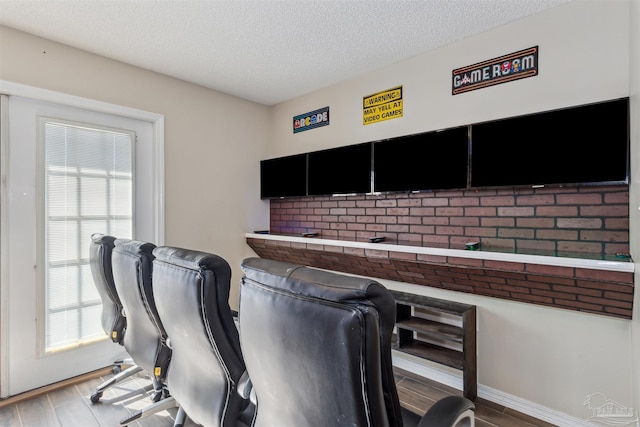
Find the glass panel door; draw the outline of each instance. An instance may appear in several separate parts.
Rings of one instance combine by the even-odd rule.
[[[161,215],[156,204],[157,190],[153,129],[151,122],[10,96],[8,106],[9,113],[8,158],[6,172],[4,233],[3,238],[3,290],[7,295],[6,360],[7,366],[2,397],[10,396],[110,365],[115,359],[125,356],[123,348],[107,339],[100,325],[100,302],[92,281],[88,263],[90,236],[94,232],[110,233],[118,237],[131,237],[156,243],[157,220]]]
[[[44,266],[45,320],[44,324],[45,352],[68,348],[105,338],[101,325],[101,300],[92,279],[89,263],[89,244],[91,234],[98,232],[131,239],[133,226],[133,147],[135,136],[132,132],[104,129],[47,118],[40,118],[40,125],[42,138],[40,142],[44,156],[43,183]]]

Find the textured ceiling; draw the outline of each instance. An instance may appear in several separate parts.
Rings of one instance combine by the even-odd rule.
[[[348,1],[326,0],[277,1],[273,0],[37,0],[0,0],[0,24],[101,55],[266,105],[272,105],[336,83],[528,16],[572,0],[352,0]]]

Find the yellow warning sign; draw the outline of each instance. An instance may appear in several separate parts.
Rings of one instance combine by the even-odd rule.
[[[367,125],[373,123],[398,118],[403,116],[402,86],[398,87],[363,97],[363,125]]]

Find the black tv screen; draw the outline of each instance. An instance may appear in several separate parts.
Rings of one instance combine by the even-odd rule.
[[[468,170],[468,126],[444,130],[400,137],[374,143],[374,192],[411,191],[453,189],[467,188]]]
[[[265,160],[260,161],[261,198],[274,198],[287,197],[306,196],[306,154],[295,155]]]
[[[308,153],[308,195],[320,195],[362,193],[369,193],[371,189],[371,143],[364,143]]]
[[[604,102],[471,125],[471,187],[510,186],[534,186],[571,184],[628,183],[629,109],[628,98]]]

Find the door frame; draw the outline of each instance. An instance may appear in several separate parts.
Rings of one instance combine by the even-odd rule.
[[[132,108],[76,96],[8,81],[0,80],[0,95],[18,96],[36,101],[46,102],[68,107],[72,107],[125,117],[148,122],[152,124],[153,164],[153,178],[156,183],[153,196],[153,208],[155,217],[154,238],[157,245],[164,245],[165,234],[164,161],[164,115]],[[8,159],[8,128],[7,114],[8,100],[7,96],[1,96],[0,101],[0,224],[0,398],[8,397],[8,374],[9,370],[8,355],[8,298],[9,288],[7,266],[8,261],[6,232],[8,226],[6,213],[8,200],[6,186]]]

